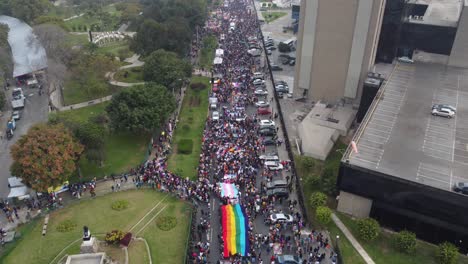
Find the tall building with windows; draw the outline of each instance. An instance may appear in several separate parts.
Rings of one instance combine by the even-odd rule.
[[[305,97],[314,101],[322,100],[331,103],[343,101],[353,102],[360,97],[361,89],[363,83],[374,64],[386,0],[305,0],[301,2],[299,23],[298,44],[296,54],[297,62],[294,85],[294,97]]]

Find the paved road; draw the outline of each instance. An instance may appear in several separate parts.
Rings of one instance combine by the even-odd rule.
[[[17,121],[17,128],[15,131],[14,137],[10,140],[8,140],[4,137],[0,142],[0,197],[5,198],[9,195],[9,191],[7,178],[11,176],[9,169],[12,163],[12,159],[10,153],[10,147],[23,135],[27,133],[27,131],[33,124],[47,120],[48,112],[48,100],[46,94],[38,95],[38,89],[33,89],[27,88],[22,90],[26,97],[26,102],[24,110],[22,110],[21,120]],[[4,118],[1,119],[1,122],[6,122],[5,117],[9,117],[10,113],[6,113]],[[6,92],[9,97],[11,97],[11,88]]]

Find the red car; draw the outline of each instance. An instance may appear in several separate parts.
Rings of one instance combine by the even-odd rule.
[[[257,111],[257,114],[262,115],[268,115],[272,113],[270,108],[268,107],[259,107]]]

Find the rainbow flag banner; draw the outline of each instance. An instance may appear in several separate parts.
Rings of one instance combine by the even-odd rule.
[[[248,218],[245,212],[245,208],[237,204],[235,205],[225,205],[221,206],[222,220],[222,232],[224,243],[224,257],[227,258],[231,255],[238,254],[242,256],[247,256],[249,246],[248,229]]]

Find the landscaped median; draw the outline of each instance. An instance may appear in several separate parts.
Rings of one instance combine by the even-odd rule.
[[[285,12],[262,12],[262,15],[265,21],[265,22],[269,23],[273,21],[286,15],[288,14]]]
[[[194,180],[197,178],[197,169],[200,157],[203,133],[208,113],[208,98],[210,87],[209,78],[205,77],[193,77],[191,83],[187,88],[179,116],[179,121],[173,137],[172,146],[172,152],[169,157],[168,162],[168,169],[183,178],[188,178]],[[205,87],[195,87],[191,84],[202,83]]]

